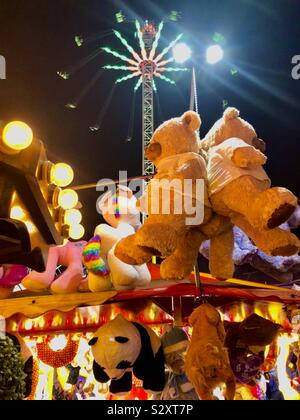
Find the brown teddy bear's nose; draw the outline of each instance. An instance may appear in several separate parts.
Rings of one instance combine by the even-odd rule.
[[[145,155],[148,160],[153,161],[158,158],[161,154],[161,145],[158,143],[153,143],[146,147],[145,150]]]
[[[266,150],[266,144],[263,140],[256,137],[256,138],[253,139],[253,146],[257,149],[261,151],[263,154]]]

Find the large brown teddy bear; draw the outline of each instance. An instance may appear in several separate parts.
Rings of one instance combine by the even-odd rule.
[[[214,211],[219,214],[230,218],[231,222],[239,227],[254,241],[258,248],[267,254],[273,256],[281,255],[288,256],[296,254],[300,247],[300,242],[296,236],[290,232],[282,230],[278,226],[290,218],[297,206],[297,199],[289,190],[279,187],[271,187],[271,182],[263,167],[267,159],[263,152],[265,151],[265,143],[259,138],[251,125],[239,117],[239,111],[234,108],[228,108],[224,113],[223,118],[216,122],[201,143],[201,150],[206,154],[208,185],[210,198]]]
[[[204,400],[211,400],[215,399],[213,393],[214,389],[222,384],[226,384],[226,391],[225,398],[233,401],[235,393],[235,379],[231,369],[228,354],[226,348],[224,347],[225,333],[224,327],[219,312],[211,305],[205,303],[198,307],[192,314],[189,319],[189,323],[193,329],[191,342],[187,352],[185,366],[187,376],[193,384],[200,398]]]
[[[161,265],[161,277],[167,279],[181,279],[190,274],[194,266],[200,245],[207,237],[217,236],[222,231],[228,229],[223,217],[213,216],[206,189],[206,167],[204,159],[199,155],[199,137],[198,132],[201,122],[199,115],[192,111],[188,111],[181,117],[168,120],[156,130],[145,153],[147,158],[155,164],[157,173],[148,185],[147,190],[140,202],[141,210],[146,212],[149,216],[138,232],[120,241],[116,246],[115,255],[125,263],[133,265],[140,265],[150,260],[153,255],[159,256],[165,259]],[[212,254],[212,270],[213,275],[224,278],[232,274],[234,264],[226,259],[226,265],[216,255],[225,255],[220,244]],[[191,213],[185,208],[186,200],[191,202],[195,209],[201,210],[202,216],[195,219],[196,214]],[[179,182],[175,188],[162,186],[161,181]],[[168,204],[164,198],[166,192],[171,197]],[[184,184],[188,179],[191,187],[186,190]],[[202,180],[202,195],[198,182]],[[178,212],[179,203],[182,209]]]

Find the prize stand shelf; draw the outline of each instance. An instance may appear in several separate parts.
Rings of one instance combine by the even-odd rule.
[[[162,298],[191,297],[195,296],[195,284],[187,280],[179,282],[158,280],[153,280],[150,286],[146,289],[138,289],[121,292],[111,291],[99,293],[78,293],[63,295],[52,295],[47,293],[37,294],[29,293],[25,291],[14,293],[11,298],[0,300],[0,316],[7,318],[17,314],[21,314],[29,318],[34,318],[42,315],[50,311],[55,311],[67,312],[79,307],[94,306],[112,303],[131,301],[145,299],[149,299],[154,300]],[[287,289],[276,286],[260,285],[257,283],[232,279],[228,281],[222,282],[211,278],[209,275],[201,275],[204,294],[207,299],[219,297],[230,300],[234,300],[275,302],[287,304],[300,304],[300,292],[292,289]]]

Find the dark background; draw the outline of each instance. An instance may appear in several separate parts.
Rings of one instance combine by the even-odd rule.
[[[300,80],[296,81],[291,78],[292,57],[300,53],[300,4],[298,0],[171,0],[52,0],[0,0],[0,53],[7,59],[7,80],[0,80],[0,119],[7,121],[18,119],[26,121],[47,147],[49,157],[55,161],[67,161],[75,170],[75,184],[94,182],[102,178],[118,178],[118,170],[128,170],[129,176],[141,174],[141,91],[137,95],[137,107],[135,115],[134,134],[132,142],[126,142],[128,130],[134,82],[130,81],[118,86],[99,131],[92,133],[89,129],[104,106],[115,79],[121,72],[105,72],[76,110],[65,109],[65,105],[78,95],[104,64],[117,64],[118,60],[103,53],[96,58],[66,81],[57,76],[56,71],[70,68],[101,46],[108,45],[124,53],[125,49],[114,36],[101,37],[108,29],[117,28],[137,48],[132,21],[118,25],[114,14],[121,9],[129,21],[136,18],[153,20],[157,23],[173,10],[181,11],[183,17],[179,22],[167,24],[163,33],[162,46],[173,39],[180,32],[184,32],[186,41],[193,49],[197,75],[200,113],[203,121],[201,132],[203,136],[223,111],[222,103],[224,99],[241,110],[242,116],[254,125],[258,133],[268,144],[268,172],[274,184],[288,187],[300,196],[299,163],[299,144],[300,140],[299,117]],[[190,74],[176,75],[177,87],[158,81],[158,96],[156,100],[156,125],[163,120],[183,113],[189,105]],[[100,218],[95,209],[97,193],[93,190],[80,193],[87,236],[91,235]],[[205,64],[204,55],[206,47],[212,43],[212,34],[217,31],[225,37],[226,60],[213,67]],[[100,35],[98,39],[77,49],[73,37],[79,34],[86,36]],[[233,65],[240,71],[235,77],[229,73]]]

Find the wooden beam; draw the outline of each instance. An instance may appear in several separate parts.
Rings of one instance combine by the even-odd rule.
[[[68,312],[80,306],[95,306],[103,304],[114,297],[118,293],[115,291],[107,291],[109,292],[97,293],[78,293],[63,295],[48,295],[50,294],[25,296],[20,292],[21,297],[5,299],[6,300],[0,300],[0,317],[8,318],[19,313],[29,318],[35,318],[53,310],[58,310],[62,312]],[[13,296],[19,295],[17,293]]]

